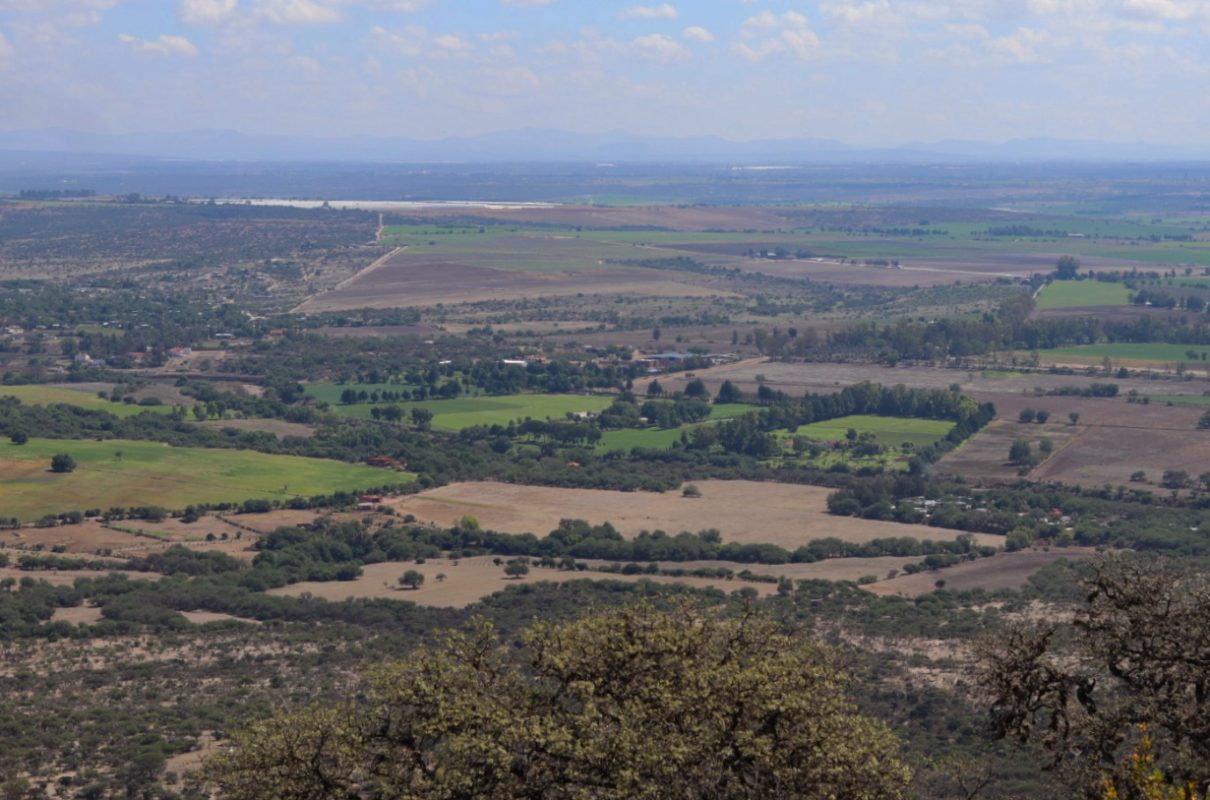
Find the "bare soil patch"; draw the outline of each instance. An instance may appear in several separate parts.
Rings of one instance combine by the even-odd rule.
[[[193,624],[203,624],[217,622],[235,621],[249,624],[258,625],[262,624],[259,620],[244,618],[218,612],[202,611],[194,610],[196,611],[178,612]]]
[[[1090,548],[1053,548],[1046,550],[1027,550],[1010,553],[999,553],[991,557],[963,563],[943,570],[904,575],[870,584],[864,588],[877,594],[913,597],[935,591],[937,581],[943,579],[945,588],[955,590],[984,589],[990,591],[1021,587],[1039,569],[1056,560],[1088,560],[1098,557],[1097,550]]]
[[[792,549],[818,538],[835,537],[854,542],[905,536],[937,540],[956,538],[958,531],[828,515],[825,500],[832,490],[820,487],[747,481],[698,481],[701,498],[683,498],[679,492],[659,493],[555,488],[484,482],[453,484],[395,500],[390,503],[400,514],[412,514],[420,520],[449,527],[465,515],[474,516],[483,527],[497,531],[543,535],[556,528],[562,518],[579,518],[594,524],[610,522],[625,536],[634,536],[643,530],[663,530],[670,533],[718,528],[724,542],[769,543]],[[1002,537],[979,535],[980,543],[998,545]]]
[[[1184,470],[1195,479],[1206,470],[1210,460],[1210,431],[1187,429],[1104,427],[1090,427],[1075,441],[1038,468],[1030,477],[1037,480],[1051,480],[1086,486],[1119,485],[1140,488],[1156,488],[1165,470]],[[1143,470],[1147,478],[1147,484],[1130,483],[1131,474]]]
[[[102,620],[102,610],[98,607],[86,604],[80,606],[64,608],[55,608],[51,618],[50,622],[66,622],[76,624],[94,624]]]
[[[472,266],[467,259],[438,254],[426,254],[402,251],[372,271],[358,276],[336,289],[309,299],[294,310],[313,313],[361,308],[386,308],[451,304],[542,296],[589,294],[638,294],[661,297],[703,297],[732,295],[729,291],[707,287],[699,276],[686,274],[678,281],[676,273],[648,269],[615,267],[577,271],[532,271]]]

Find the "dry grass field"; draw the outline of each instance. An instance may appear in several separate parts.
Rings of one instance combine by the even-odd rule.
[[[409,562],[388,562],[364,566],[362,577],[354,581],[306,582],[270,590],[269,594],[295,596],[306,595],[333,601],[355,598],[381,598],[410,601],[422,605],[438,607],[464,607],[512,585],[579,580],[616,580],[630,582],[645,580],[702,588],[715,588],[729,592],[750,586],[764,597],[776,592],[776,584],[733,579],[609,574],[595,571],[564,571],[532,565],[529,574],[518,579],[507,577],[490,555],[456,560],[433,559],[419,565]],[[795,579],[855,580],[864,576],[881,577],[913,560],[909,558],[883,557],[868,559],[833,559],[810,564],[766,565],[745,565],[714,561],[663,563],[666,568],[724,567],[739,572],[746,568],[757,574],[783,576]],[[417,590],[399,588],[398,579],[407,570],[417,570],[425,576],[424,584]],[[599,567],[607,562],[581,559],[581,563]]]
[[[937,580],[944,580],[944,588],[954,590],[984,589],[988,591],[1019,588],[1025,585],[1029,577],[1039,569],[1056,560],[1089,560],[1099,556],[1093,548],[1070,547],[1041,550],[1027,550],[1010,553],[999,553],[991,557],[963,563],[937,572],[922,572],[911,575],[903,575],[871,584],[865,587],[876,594],[915,597],[935,591]]]
[[[958,531],[828,515],[825,503],[829,488],[748,481],[698,481],[701,498],[683,498],[679,492],[657,493],[539,487],[487,482],[453,484],[392,501],[398,513],[415,515],[419,520],[449,526],[465,515],[475,516],[482,527],[499,531],[543,535],[556,528],[562,518],[578,518],[594,524],[609,522],[625,535],[633,536],[644,530],[663,530],[669,533],[716,528],[725,542],[770,543],[792,549],[818,538],[835,537],[854,542],[905,536],[937,540],[956,538]],[[1000,545],[1001,536],[977,536],[981,543]]]

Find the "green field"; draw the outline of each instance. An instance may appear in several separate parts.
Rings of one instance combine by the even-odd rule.
[[[67,404],[87,409],[104,411],[119,417],[128,417],[147,411],[167,413],[172,410],[172,406],[140,406],[136,404],[128,404],[101,399],[95,392],[78,390],[51,385],[15,385],[13,386],[0,386],[0,397],[8,396],[18,398],[24,405],[40,405]]]
[[[1056,281],[1042,289],[1037,298],[1036,307],[1041,310],[1063,308],[1075,308],[1092,306],[1125,305],[1129,303],[1130,290],[1122,283],[1084,280],[1082,281]]]
[[[500,424],[504,425],[527,418],[540,419],[564,419],[567,413],[582,412],[598,412],[608,407],[614,398],[609,396],[523,394],[519,395],[466,397],[447,400],[436,400],[390,403],[403,409],[405,415],[410,415],[411,409],[419,407],[429,409],[434,415],[432,425],[434,429],[456,432],[471,426]],[[342,415],[366,419],[370,418],[373,404],[333,405],[333,410]]]
[[[376,391],[381,392],[385,391],[399,392],[416,388],[408,384],[398,383],[358,383],[340,384],[329,381],[318,381],[305,384],[305,391],[306,395],[320,402],[326,402],[334,406],[339,404],[342,392],[349,389],[371,393]]]
[[[605,430],[598,447],[605,450],[614,450],[627,451],[636,447],[658,449],[671,447],[674,442],[679,441],[682,431],[690,431],[696,426],[736,417],[760,409],[759,405],[740,403],[712,405],[708,421],[668,429],[650,428]]]
[[[1205,359],[1210,359],[1210,346],[1157,343],[1101,343],[1097,344],[1057,348],[1039,351],[1039,355],[1051,360],[1071,359],[1091,361],[1099,361],[1107,357],[1113,360],[1131,361],[1161,364],[1176,362],[1206,364]]]
[[[1149,395],[1151,403],[1181,405],[1204,406],[1210,406],[1210,396],[1204,395]]]
[[[259,498],[284,500],[296,495],[309,496],[410,482],[413,475],[335,461],[225,449],[173,448],[154,442],[118,440],[61,440],[31,439],[26,445],[0,444],[0,516],[34,520],[46,514],[93,508],[155,506],[177,509],[196,503],[238,502]],[[56,475],[49,470],[50,458],[57,453],[69,453],[79,464],[74,472]]]
[[[918,446],[928,446],[947,435],[954,426],[952,421],[867,415],[853,415],[799,427],[794,434],[822,441],[844,440],[848,429],[854,429],[859,433],[872,433],[879,444],[890,447],[896,447],[908,443]]]

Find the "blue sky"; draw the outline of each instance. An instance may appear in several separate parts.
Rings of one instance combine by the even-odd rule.
[[[1210,0],[688,0],[660,3],[566,0],[0,0],[0,130],[58,126],[96,132],[210,129],[318,135],[373,134],[431,138],[533,127],[682,136],[710,134],[736,139],[818,137],[860,144],[888,144],[956,138],[994,141],[1031,136],[1203,145],[1210,133]]]

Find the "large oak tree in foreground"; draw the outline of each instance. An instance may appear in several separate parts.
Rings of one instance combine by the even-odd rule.
[[[663,612],[647,605],[593,615],[572,623],[538,625],[525,636],[522,648],[503,646],[486,623],[402,662],[373,670],[364,698],[335,707],[319,707],[259,723],[237,736],[232,750],[209,765],[219,796],[236,800],[259,798],[628,798],[848,798],[854,800],[900,797],[908,779],[895,738],[884,725],[857,714],[845,694],[846,679],[830,650],[805,636],[784,634],[773,620],[755,613],[727,619],[688,603]]]
[[[982,685],[989,694],[997,733],[1040,743],[1052,755],[1052,765],[1082,796],[1090,798],[1202,798],[1210,784],[1210,578],[1203,572],[1135,558],[1114,558],[1097,565],[1085,583],[1086,599],[1070,622],[1049,620],[1020,625],[982,649]]]

